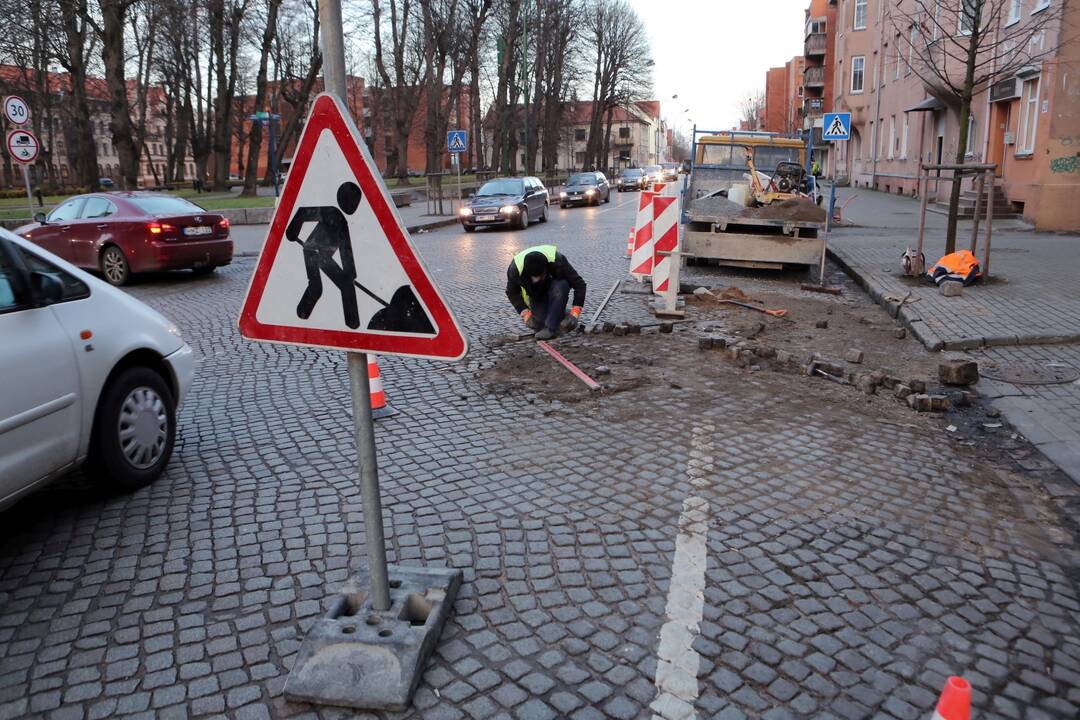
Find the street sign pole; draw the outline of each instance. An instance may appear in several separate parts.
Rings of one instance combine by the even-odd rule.
[[[371,411],[366,353],[348,352],[348,364],[364,518],[367,556],[371,581],[372,607],[379,611],[390,610],[390,600],[374,432],[374,423]],[[347,101],[343,32],[340,0],[322,0],[319,4],[323,58],[323,72],[326,91],[337,95],[343,102]]]
[[[268,142],[269,164],[273,179],[275,197],[280,197],[279,180],[279,175],[276,162],[276,150],[274,128],[274,115],[272,112],[267,122],[268,128]]]
[[[34,217],[34,211],[33,200],[29,175],[29,164],[23,163],[22,165],[24,180],[27,196],[31,219]]]

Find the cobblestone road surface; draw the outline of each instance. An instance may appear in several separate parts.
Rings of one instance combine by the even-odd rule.
[[[482,341],[463,365],[383,359],[384,383],[398,415],[377,425],[390,561],[462,567],[467,580],[407,718],[573,718],[702,717],[927,717],[946,675],[960,672],[974,684],[981,717],[1073,718],[1080,708],[1080,600],[1075,530],[1026,478],[947,441],[934,423],[898,421],[831,400],[834,386],[771,373],[746,374],[721,360],[702,361],[690,332],[676,332],[669,355],[654,360],[673,379],[613,395],[560,404],[484,392],[474,372],[486,358]],[[164,477],[132,496],[100,497],[78,476],[38,494],[5,513],[0,555],[0,717],[351,717],[351,712],[286,703],[281,688],[304,632],[324,609],[327,596],[364,560],[362,515],[354,467],[345,362],[341,353],[245,343],[234,327],[253,261],[247,258],[207,279],[172,275],[149,278],[131,291],[175,319],[201,358],[191,396],[181,414],[177,450]],[[456,227],[419,236],[416,243],[474,341],[518,328],[502,292],[506,263],[524,245],[556,241],[591,283],[586,316],[625,269],[621,251],[636,196],[617,198],[609,207],[553,212],[551,223],[522,232],[462,234]],[[607,317],[644,316],[640,297],[617,293]]]

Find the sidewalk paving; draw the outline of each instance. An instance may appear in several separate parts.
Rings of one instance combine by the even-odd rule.
[[[964,288],[961,297],[944,297],[935,285],[901,275],[900,261],[903,251],[917,243],[919,201],[864,189],[837,188],[838,205],[855,194],[845,213],[846,226],[834,230],[829,239],[830,253],[893,317],[898,317],[929,350],[968,350],[985,368],[994,366],[1031,369],[1080,368],[1080,316],[1080,295],[1076,278],[1080,236],[1034,232],[1020,221],[999,221],[994,224],[989,280]],[[1073,479],[1080,483],[1080,381],[1036,385],[983,380],[978,387],[1017,429]],[[945,217],[928,213],[925,252],[928,265],[944,254]],[[958,236],[958,248],[969,247],[971,222],[962,222]],[[982,261],[982,229],[978,254]]]

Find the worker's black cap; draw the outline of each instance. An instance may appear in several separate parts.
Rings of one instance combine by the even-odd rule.
[[[544,254],[538,251],[534,251],[527,254],[524,259],[523,266],[524,276],[531,277],[542,275],[547,271],[548,260]]]

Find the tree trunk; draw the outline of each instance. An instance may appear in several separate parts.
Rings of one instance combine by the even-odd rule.
[[[974,93],[974,80],[977,57],[982,34],[981,21],[981,2],[973,6],[975,15],[972,21],[972,29],[968,39],[964,86],[961,98],[958,141],[955,163],[961,164],[965,163],[969,121],[971,109],[971,100]],[[945,253],[949,254],[955,251],[959,204],[962,186],[962,177],[953,180],[950,196]]]
[[[277,16],[282,0],[268,0],[266,25],[262,36],[260,61],[256,81],[256,92],[253,112],[262,111],[265,104],[269,54],[277,28]],[[257,194],[258,169],[258,160],[261,149],[262,135],[261,123],[253,122],[250,130],[247,165],[242,196],[253,196]],[[269,170],[273,163],[268,163]],[[273,122],[272,116],[268,122]],[[243,123],[243,117],[238,120]]]
[[[125,60],[124,27],[127,4],[124,0],[100,0],[102,19],[102,56],[106,82],[110,95],[110,128],[113,144],[117,151],[122,186],[126,189],[133,190],[138,188],[139,149],[135,143],[125,76]]]
[[[97,160],[97,146],[94,139],[86,90],[86,41],[87,31],[85,20],[87,9],[85,0],[60,2],[62,23],[64,27],[67,54],[65,69],[69,72],[71,84],[73,131],[69,149],[76,148],[72,164],[78,184],[94,191],[98,189],[99,170]]]

